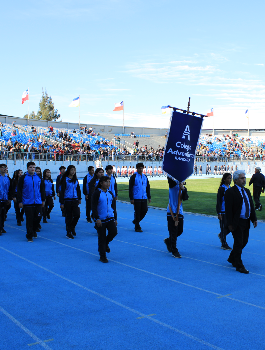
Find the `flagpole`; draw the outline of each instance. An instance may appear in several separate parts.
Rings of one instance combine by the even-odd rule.
[[[249,110],[247,114],[248,118],[248,137],[249,135],[249,118],[250,120],[249,115]]]
[[[80,128],[80,94],[79,96],[79,130]]]
[[[29,118],[29,87],[28,89],[28,120]]]
[[[123,135],[124,133],[124,100],[123,102]]]

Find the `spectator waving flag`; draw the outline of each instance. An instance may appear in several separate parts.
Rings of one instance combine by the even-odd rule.
[[[22,95],[22,103],[23,105],[25,101],[29,100],[29,90],[28,89],[24,91]]]
[[[206,114],[208,118],[209,117],[214,115],[213,112],[213,108],[211,108],[211,112]]]
[[[124,109],[124,102],[123,101],[119,103],[115,103],[115,107],[113,111],[120,111]]]
[[[74,99],[73,100],[70,104],[69,107],[76,107],[80,106],[80,96]]]

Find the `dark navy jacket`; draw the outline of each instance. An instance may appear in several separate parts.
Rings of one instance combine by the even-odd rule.
[[[129,196],[130,200],[139,199],[151,199],[150,190],[150,186],[149,182],[147,178],[144,174],[140,175],[137,171],[131,177],[129,181]]]
[[[53,196],[54,198],[55,195],[53,182],[49,180],[45,179],[44,181],[45,187],[45,191],[46,197],[51,196]]]
[[[97,188],[93,194],[92,197],[92,214],[93,218],[95,221],[99,219],[104,222],[106,222],[113,219],[117,220],[116,205],[116,201],[114,200],[114,196],[112,192],[108,190],[105,192],[98,188]]]
[[[60,183],[62,178],[62,174],[59,174],[56,179],[56,193],[58,194],[60,192],[61,188]]]
[[[60,197],[59,199],[61,204],[64,204],[64,201],[67,200],[81,200],[81,192],[78,180],[77,179],[74,183],[69,177],[64,177],[61,182],[61,186]]]
[[[83,182],[83,193],[84,195],[88,195],[89,193],[89,184],[92,179],[95,176],[91,176],[89,173],[84,177]]]
[[[45,201],[45,188],[44,183],[40,177],[35,173],[33,175],[29,175],[27,171],[25,174],[20,177],[17,188],[17,202],[19,203],[23,203],[23,205],[28,205],[43,204],[41,203]]]
[[[7,201],[12,199],[12,186],[11,181],[8,175],[6,173],[3,177],[0,173],[0,201]]]

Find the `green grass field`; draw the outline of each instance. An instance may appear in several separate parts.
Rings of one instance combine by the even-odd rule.
[[[216,215],[216,201],[217,193],[220,183],[221,179],[197,179],[187,180],[187,186],[189,197],[188,201],[183,202],[184,211],[203,214],[212,215]],[[168,204],[168,185],[167,180],[162,180],[160,181],[150,181],[151,191],[151,197],[152,197],[150,205],[157,207],[166,208]],[[121,183],[117,185],[119,193],[118,198],[120,200],[129,201],[129,197],[128,184]],[[258,220],[265,220],[265,196],[263,193],[261,196],[261,202],[264,208],[262,212],[256,211],[257,216]],[[250,189],[252,193],[252,185],[251,188],[245,186]],[[248,178],[247,183],[248,185],[249,180]]]

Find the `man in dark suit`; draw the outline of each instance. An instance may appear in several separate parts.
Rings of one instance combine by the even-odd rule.
[[[265,179],[263,174],[261,173],[261,169],[260,167],[256,167],[255,170],[255,175],[254,173],[249,183],[249,187],[252,183],[253,185],[253,197],[255,204],[255,209],[260,211],[262,210],[262,206],[260,202],[260,198],[261,192],[264,192],[265,183]]]
[[[232,264],[236,269],[238,271],[242,273],[248,274],[249,272],[244,266],[241,258],[242,250],[246,245],[248,241],[250,225],[250,220],[253,222],[254,228],[257,226],[257,220],[254,205],[251,196],[250,191],[243,187],[246,185],[246,181],[245,172],[242,170],[238,170],[233,173],[233,178],[235,185],[227,190],[225,193],[225,213],[227,221],[228,230],[232,232],[234,240],[233,250],[232,250],[228,259],[228,262]]]

